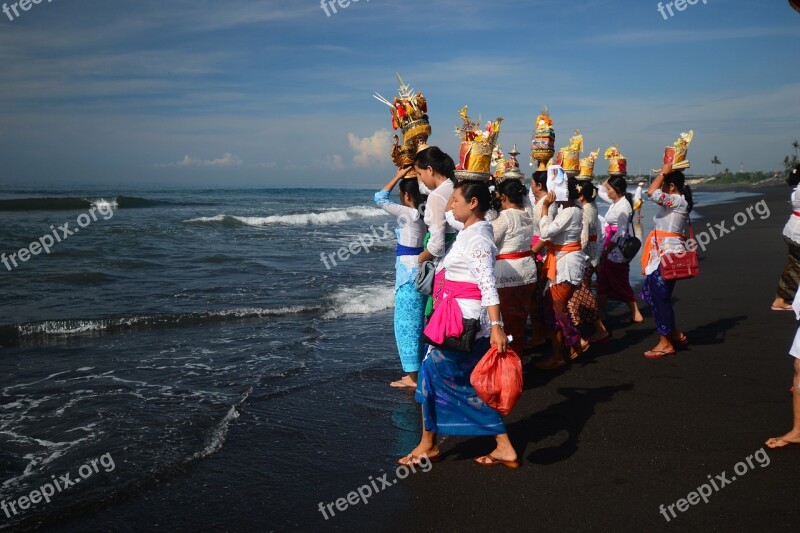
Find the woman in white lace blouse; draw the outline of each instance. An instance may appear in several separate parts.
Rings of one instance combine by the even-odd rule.
[[[632,214],[632,198],[627,192],[627,182],[623,176],[612,176],[600,188],[598,192],[599,196],[612,204],[605,216],[606,224],[602,247],[602,255],[597,271],[597,299],[601,318],[604,318],[607,303],[608,299],[623,302],[630,308],[632,323],[639,323],[643,321],[630,281],[630,262],[622,254],[619,248],[619,244],[626,235],[633,230],[631,222]]]
[[[518,355],[524,354],[525,340],[525,328],[537,279],[537,269],[531,251],[531,243],[533,235],[533,221],[524,207],[524,200],[528,192],[521,181],[516,179],[507,179],[497,184],[495,206],[499,214],[496,219],[491,222],[494,234],[494,241],[498,249],[495,271],[502,315],[506,333],[514,337],[511,346]]]
[[[581,235],[583,228],[583,210],[574,203],[578,198],[577,181],[571,176],[568,180],[568,200],[558,202],[563,209],[552,219],[548,214],[550,206],[555,202],[555,193],[551,191],[542,204],[542,214],[540,222],[541,239],[533,249],[534,253],[545,244],[547,248],[544,270],[547,280],[545,302],[545,313],[546,323],[552,332],[551,340],[553,349],[552,356],[535,364],[540,369],[549,370],[561,367],[567,364],[563,354],[564,346],[569,350],[570,359],[574,359],[589,348],[589,342],[583,339],[569,316],[568,303],[573,293],[582,281],[585,265],[588,259],[581,245]]]
[[[495,435],[497,445],[493,452],[475,460],[482,466],[504,465],[514,469],[520,466],[516,453],[509,440],[500,413],[486,405],[478,396],[470,381],[471,372],[492,344],[502,353],[506,351],[507,339],[503,327],[494,271],[496,253],[491,224],[484,220],[484,215],[490,206],[490,195],[487,183],[462,181],[455,187],[452,206],[456,220],[463,223],[464,227],[445,257],[445,281],[443,298],[425,329],[425,335],[434,342],[441,344],[446,337],[460,337],[464,332],[463,319],[479,320],[479,324],[472,351],[465,353],[430,346],[421,366],[415,400],[422,404],[423,432],[419,444],[406,456],[397,461],[400,465],[417,464],[426,458],[432,462],[442,458],[436,440],[437,434],[458,435]]]
[[[441,297],[441,293],[444,281],[444,270],[443,259],[449,247],[455,239],[456,230],[447,223],[445,214],[455,181],[455,164],[450,156],[434,145],[416,153],[414,165],[423,194],[429,194],[425,208],[424,219],[429,234],[424,243],[424,250],[418,257],[419,264],[429,260],[433,261],[436,265],[436,276],[434,281],[433,294],[428,300],[426,308],[426,316],[430,316]]]

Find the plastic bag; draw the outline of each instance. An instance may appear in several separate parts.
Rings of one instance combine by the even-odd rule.
[[[489,406],[504,415],[508,415],[523,392],[522,364],[520,358],[514,351],[509,348],[502,354],[498,353],[496,347],[492,346],[478,363],[471,374],[470,381],[481,400]]]

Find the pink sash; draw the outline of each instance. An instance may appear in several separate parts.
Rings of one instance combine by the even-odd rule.
[[[605,228],[605,237],[603,245],[604,251],[608,246],[611,240],[618,230],[618,226],[609,224]]]
[[[462,312],[455,298],[481,300],[481,294],[478,284],[445,280],[444,291],[444,297],[434,311],[424,331],[425,335],[432,341],[438,344],[443,343],[445,337],[458,337],[463,333]]]
[[[540,235],[533,235],[531,244],[531,248],[532,248],[538,243],[540,239]],[[535,259],[539,261],[543,261],[544,257],[540,251],[535,255]]]

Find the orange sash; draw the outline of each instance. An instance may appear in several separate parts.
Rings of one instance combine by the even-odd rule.
[[[646,268],[649,263],[651,250],[653,246],[653,239],[656,233],[656,230],[652,230],[647,236],[641,258],[642,269]],[[669,237],[675,237],[684,239],[685,235],[681,233],[658,231],[658,238],[661,239]]]
[[[561,251],[571,252],[582,251],[581,242],[572,242],[561,245],[556,245],[547,241],[546,246],[547,254],[544,263],[544,268],[548,279],[555,280],[556,278],[557,253]]]

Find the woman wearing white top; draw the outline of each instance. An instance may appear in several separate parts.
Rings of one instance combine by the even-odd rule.
[[[607,303],[609,299],[626,303],[631,311],[632,320],[635,324],[642,322],[643,318],[639,310],[633,290],[630,284],[630,263],[622,254],[619,248],[619,244],[631,228],[632,202],[627,193],[627,182],[623,176],[613,176],[606,181],[599,192],[599,196],[612,204],[605,216],[606,223],[600,264],[597,270],[597,299],[601,318],[604,318]]]
[[[684,345],[688,343],[686,336],[677,328],[672,300],[672,296],[676,280],[664,280],[661,274],[661,256],[665,253],[686,253],[685,233],[688,223],[689,214],[693,206],[691,190],[685,183],[685,177],[681,171],[672,171],[671,164],[665,164],[650,186],[648,192],[650,199],[661,207],[654,217],[654,230],[646,237],[642,258],[642,272],[646,277],[641,292],[640,297],[650,305],[659,333],[659,341],[654,348],[644,353],[645,357],[653,359],[675,354],[675,345]]]
[[[435,146],[431,146],[415,154],[414,166],[420,183],[429,191],[428,198],[425,209],[424,221],[428,229],[429,236],[424,245],[424,250],[418,257],[419,264],[429,260],[435,261],[436,267],[436,275],[434,283],[434,294],[428,300],[425,313],[429,317],[441,297],[441,291],[444,280],[443,259],[455,238],[456,230],[447,223],[445,216],[448,202],[452,194],[455,181],[455,165],[451,157]]]
[[[544,300],[545,286],[547,279],[543,272],[544,250],[540,250],[534,257],[537,271],[537,280],[530,307],[530,316],[532,333],[530,343],[526,344],[528,348],[533,348],[546,342],[546,329],[544,323]],[[530,247],[535,247],[540,238],[539,224],[542,214],[542,206],[548,193],[547,188],[547,171],[537,171],[533,173],[529,194],[533,224],[533,236]],[[557,215],[557,204],[552,203],[546,212],[551,219]]]
[[[500,413],[486,405],[478,396],[470,381],[471,372],[492,344],[502,353],[506,351],[507,337],[504,333],[494,272],[496,249],[493,240],[491,224],[483,219],[490,205],[490,195],[487,184],[461,181],[454,189],[452,208],[456,219],[465,225],[444,259],[446,280],[443,298],[425,329],[425,334],[434,342],[440,342],[446,337],[459,336],[463,331],[461,319],[478,319],[480,323],[472,351],[468,353],[451,351],[430,346],[422,364],[415,399],[422,404],[423,428],[421,441],[409,454],[397,461],[401,465],[418,464],[426,458],[432,462],[442,458],[436,440],[437,433],[452,435],[491,435],[496,437],[497,446],[493,452],[475,460],[482,466],[504,465],[511,468],[519,467],[516,453],[509,440]]]
[[[528,193],[521,180],[507,179],[497,184],[497,197],[495,204],[499,214],[492,224],[495,244],[498,250],[495,272],[505,332],[513,337],[511,347],[519,355],[524,354],[525,340],[525,328],[537,279],[537,270],[531,251],[531,243],[533,235],[533,221],[524,207],[524,199]]]
[[[590,343],[583,339],[569,316],[568,303],[573,293],[582,281],[587,256],[581,246],[581,235],[583,228],[583,210],[574,203],[578,197],[576,178],[569,177],[568,182],[568,200],[558,202],[563,209],[552,220],[548,210],[555,201],[555,193],[551,191],[542,204],[542,215],[540,221],[540,240],[532,251],[537,252],[546,245],[547,255],[543,271],[547,278],[545,302],[545,315],[546,323],[552,332],[552,338],[553,356],[535,364],[538,368],[548,370],[558,368],[567,364],[562,352],[565,345],[570,351],[570,359],[574,359],[588,349]]]
[[[394,332],[403,370],[408,374],[401,379],[390,383],[394,387],[416,387],[417,375],[424,351],[424,345],[421,340],[424,323],[424,311],[427,298],[416,290],[415,276],[418,269],[418,255],[422,252],[426,226],[419,211],[426,198],[420,193],[417,179],[404,179],[411,167],[399,170],[393,179],[380,191],[375,194],[374,202],[381,208],[397,218],[398,226],[395,231],[397,237],[395,290]],[[400,204],[389,201],[389,193],[399,181]]]
[[[783,230],[783,237],[789,250],[788,260],[778,284],[777,294],[772,306],[772,310],[781,310],[792,311],[791,303],[795,298],[800,280],[800,186],[800,164],[792,170],[786,182],[794,188],[791,197],[791,203],[793,212]]]
[[[573,322],[577,327],[585,323],[594,325],[595,331],[593,335],[587,339],[592,344],[604,344],[609,342],[611,336],[600,318],[597,300],[591,289],[591,285],[594,274],[600,260],[601,252],[599,237],[601,227],[597,208],[595,204],[598,189],[589,181],[579,181],[578,187],[579,201],[582,206],[583,215],[582,220],[581,245],[588,258],[581,284],[573,294],[569,302],[569,309]]]

